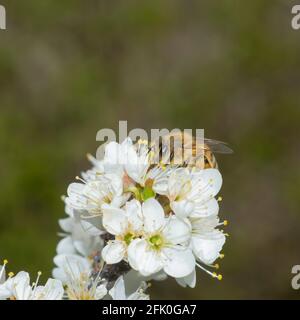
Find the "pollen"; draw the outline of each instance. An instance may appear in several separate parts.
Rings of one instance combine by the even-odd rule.
[[[226,256],[224,254],[220,254],[219,257],[221,259],[222,259]]]
[[[6,259],[3,260],[3,265],[4,265],[8,264],[8,260]]]
[[[221,202],[223,200],[222,196],[219,196],[217,200],[219,202]]]
[[[14,273],[13,272],[9,272],[8,275],[9,279],[10,278],[14,276]]]
[[[227,226],[229,222],[227,221],[229,220],[224,220],[223,225],[226,226]]]
[[[217,278],[220,282],[223,278],[223,277],[220,273],[218,276],[217,274]]]

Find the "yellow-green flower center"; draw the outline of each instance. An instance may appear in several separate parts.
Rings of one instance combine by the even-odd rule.
[[[127,192],[128,191],[133,193],[135,198],[139,201],[145,201],[149,199],[150,198],[155,198],[156,194],[153,189],[153,180],[151,179],[147,179],[144,186],[137,184],[136,186],[128,188]]]
[[[162,247],[163,243],[163,237],[159,234],[155,235],[154,235],[149,238],[149,242],[153,249],[158,250]]]
[[[131,244],[130,243],[134,238],[134,234],[130,232],[129,232],[124,236],[124,240],[127,245]]]

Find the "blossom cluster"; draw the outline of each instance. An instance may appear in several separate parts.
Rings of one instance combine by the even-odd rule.
[[[153,164],[153,153],[147,141],[140,140],[135,144],[128,138],[121,143],[111,142],[106,145],[103,159],[99,160],[89,155],[92,166],[90,170],[81,173],[81,177],[77,177],[77,182],[71,183],[64,198],[66,218],[59,220],[62,238],[57,245],[57,254],[54,258],[55,267],[53,271],[53,279],[49,279],[45,286],[30,285],[28,273],[23,272],[10,277],[0,285],[0,298],[9,298],[22,299],[19,292],[26,292],[27,299],[55,299],[96,300],[109,297],[115,299],[149,299],[149,295],[144,292],[148,286],[145,281],[156,280],[165,280],[168,276],[174,278],[181,286],[196,287],[196,268],[200,268],[215,278],[221,280],[222,276],[214,271],[220,267],[215,261],[224,256],[221,252],[227,235],[220,229],[227,221],[220,222],[218,215],[220,197],[216,198],[222,184],[222,177],[218,169],[212,168],[205,169],[191,166],[160,162]],[[125,291],[125,286],[135,286],[135,290],[129,296]],[[0,281],[5,272],[3,266]]]

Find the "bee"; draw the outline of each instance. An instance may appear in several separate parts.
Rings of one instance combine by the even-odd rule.
[[[178,132],[165,135],[156,143],[152,144],[152,149],[159,153],[160,160],[164,163],[179,164],[175,161],[182,158],[182,165],[189,167],[196,167],[200,169],[214,168],[218,169],[218,164],[214,153],[225,154],[229,154],[233,153],[232,149],[224,142],[205,138],[199,143],[195,137],[183,131],[178,131]]]

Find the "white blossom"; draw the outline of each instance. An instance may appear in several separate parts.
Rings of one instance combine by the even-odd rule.
[[[109,293],[113,299],[149,299],[145,292],[143,279],[163,280],[170,275],[182,286],[196,287],[196,266],[215,278],[222,279],[221,275],[210,270],[220,267],[215,261],[224,256],[221,252],[227,236],[220,227],[227,224],[227,221],[219,222],[219,201],[216,197],[222,185],[222,177],[218,169],[199,169],[195,167],[176,164],[165,165],[162,161],[156,163],[152,162],[157,156],[146,140],[140,140],[135,144],[128,138],[121,143],[111,142],[106,145],[103,159],[96,159],[90,155],[88,157],[93,167],[81,174],[80,182],[70,184],[65,198],[67,218],[58,221],[64,233],[57,247],[57,255],[54,260],[56,267],[53,271],[55,278],[61,279],[66,286],[67,299],[100,299],[106,295],[106,280],[100,278],[94,271],[106,267],[104,274],[110,278],[107,272],[118,272],[118,267],[108,266],[125,262],[131,269],[129,272],[142,286],[132,294],[126,296],[123,276],[119,277]]]
[[[103,298],[107,293],[106,284],[99,278],[99,274],[94,278],[91,277],[91,272],[92,270],[90,261],[82,257],[75,255],[68,255],[59,255],[54,258],[54,261],[57,266],[53,271],[54,277],[61,279],[66,286],[66,294],[68,299],[73,300],[99,300]]]
[[[145,290],[147,289],[147,285],[145,282],[141,282],[140,286],[132,293],[128,295],[126,295],[124,279],[121,275],[116,281],[113,288],[109,291],[109,293],[113,300],[149,300],[150,296],[147,294],[145,294]]]
[[[63,296],[64,292],[63,286],[61,280],[52,279],[48,279],[44,287],[39,285],[38,284],[41,273],[39,271],[36,281],[30,286],[30,278],[28,272],[20,271],[17,275],[9,274],[9,278],[0,285],[0,300],[10,299],[11,300],[61,300]],[[3,273],[4,265],[2,271]]]
[[[218,193],[222,184],[222,178],[220,172],[216,169],[195,170],[191,170],[187,168],[178,168],[171,174],[168,183],[167,194],[170,200],[170,206],[176,215],[183,218],[193,215],[201,216],[203,217],[218,213],[219,207],[217,200],[214,198]]]
[[[143,223],[141,213],[141,207],[140,203],[136,200],[132,200],[126,203],[125,210],[114,208],[110,206],[106,205],[103,206],[103,225],[107,231],[111,234],[115,236],[114,240],[108,242],[108,244],[103,248],[102,255],[104,259],[108,264],[112,264],[120,262],[123,258],[127,256],[127,249],[130,244],[132,240],[140,236],[142,232]]]
[[[59,219],[59,224],[64,233],[60,235],[63,235],[63,239],[59,241],[56,251],[57,251],[57,254],[79,254],[83,256],[88,256],[94,252],[101,249],[103,245],[103,242],[100,236],[103,232],[98,228],[93,225],[88,221],[83,220],[78,212],[73,211],[73,215],[63,219]]]
[[[169,275],[175,277],[182,277],[191,273],[195,265],[195,260],[191,250],[187,245],[190,237],[190,225],[174,216],[167,218],[165,217],[163,209],[156,199],[151,198],[145,201],[142,206],[142,213],[144,224],[144,230],[142,238],[132,240],[128,248],[128,260],[132,268],[140,272],[142,275],[147,276],[158,272],[163,269]]]

